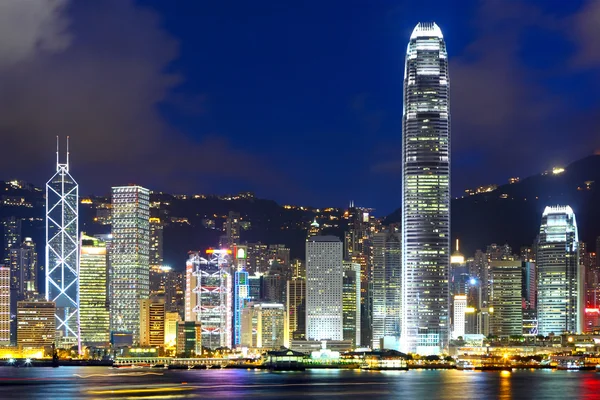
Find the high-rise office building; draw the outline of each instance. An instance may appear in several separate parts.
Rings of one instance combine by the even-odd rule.
[[[56,310],[55,303],[47,301],[20,301],[17,306],[17,344],[20,349],[40,349],[54,344],[56,331],[56,320],[55,316]]]
[[[491,284],[490,297],[490,334],[505,337],[522,335],[523,331],[523,317],[522,294],[523,272],[522,263],[519,259],[514,261],[491,261],[490,270],[490,280]]]
[[[287,295],[286,310],[287,314],[286,323],[286,338],[288,346],[292,339],[301,339],[305,337],[305,314],[303,305],[305,304],[306,288],[306,281],[302,278],[296,278],[287,282]]]
[[[230,211],[227,218],[225,225],[226,238],[226,242],[222,245],[230,249],[234,246],[240,244],[240,227],[241,217],[239,212]]]
[[[462,295],[456,294],[453,299],[453,324],[452,339],[457,339],[460,337],[464,337],[466,325],[466,319],[467,297],[466,295]]]
[[[156,217],[151,217],[149,220],[150,237],[149,258],[150,269],[156,270],[160,268],[163,264],[163,224],[160,218]]]
[[[412,32],[407,50],[404,80],[403,145],[402,253],[403,263],[401,340],[403,350],[425,354],[439,353],[448,343],[449,327],[449,306],[448,279],[450,256],[450,119],[448,62],[445,42],[440,28],[434,23],[419,23]]]
[[[28,300],[33,298],[38,294],[37,285],[38,257],[35,244],[31,238],[26,238],[21,245],[14,244],[10,249],[10,258],[11,294],[11,315],[16,315],[18,301]],[[16,339],[16,320],[12,320],[11,337]]]
[[[58,138],[57,137],[56,172],[46,185],[46,244],[45,248],[46,264],[45,294],[48,301],[55,303],[56,319],[56,340],[60,347],[67,347],[79,344],[79,312],[78,308],[79,268],[79,233],[78,216],[79,212],[78,185],[69,172],[69,161],[68,138],[66,160],[64,164],[59,162]]]
[[[237,245],[233,247],[233,282],[233,321],[232,325],[233,329],[232,338],[233,340],[232,347],[239,346],[241,343],[241,326],[242,312],[249,300],[250,295],[249,284],[249,275],[245,268],[247,256],[247,250],[246,246],[239,246]]]
[[[251,303],[242,311],[241,336],[241,346],[246,347],[260,349],[278,349],[284,345],[284,330],[285,310],[283,304],[273,303]]]
[[[360,288],[361,290],[360,264],[347,261],[343,261],[343,288],[342,297],[343,319],[343,340],[348,340],[352,342],[355,348],[361,345],[361,319]]]
[[[578,284],[579,261],[578,256],[579,241],[575,215],[570,206],[556,206],[554,207],[546,207],[543,212],[537,249],[538,330],[540,334],[547,335],[551,333],[560,334],[564,332],[582,332],[582,315],[580,301],[581,289]]]
[[[0,264],[0,346],[8,346],[11,342],[11,312],[10,308],[11,302],[10,277],[10,268]]]
[[[108,257],[106,243],[97,238],[82,234],[80,249],[80,269],[79,276],[80,294],[79,298],[80,308],[80,335],[82,344],[96,346],[107,345],[110,338],[110,332],[108,288]]]
[[[140,345],[145,346],[160,347],[164,347],[165,343],[165,305],[164,298],[160,299],[144,299],[140,300]]]
[[[3,226],[4,234],[4,248],[4,256],[3,261],[5,266],[10,266],[10,250],[13,246],[17,246],[21,241],[21,236],[22,220],[13,216],[4,218],[2,222]]]
[[[306,246],[306,272],[307,276],[306,285],[307,289],[306,300],[306,339],[311,340],[343,340],[342,306],[343,274],[342,258],[343,254],[342,242],[336,236],[312,236],[307,239]]]
[[[250,274],[263,273],[267,271],[269,267],[268,258],[268,245],[259,242],[257,243],[246,243],[247,249],[247,269]]]
[[[149,220],[149,190],[139,186],[112,187],[112,219],[111,224],[112,240],[110,256],[110,297],[111,332],[132,333],[134,343],[138,343],[140,339],[140,300],[149,298],[149,247],[150,243]]]
[[[193,321],[197,320],[196,308],[198,305],[198,297],[197,293],[198,289],[198,281],[197,266],[201,258],[199,253],[190,253],[190,257],[186,263],[185,276],[184,321]]]
[[[372,289],[372,348],[379,349],[381,340],[394,341],[399,342],[401,331],[400,325],[401,321],[401,286],[402,282],[401,269],[401,247],[400,236],[395,232],[380,232],[373,235],[373,256]]]
[[[231,346],[233,331],[232,325],[233,319],[232,313],[233,309],[232,287],[233,283],[231,269],[228,265],[230,260],[231,250],[225,249],[218,250],[208,249],[206,258],[200,253],[190,253],[186,270],[186,277],[190,272],[194,278],[189,280],[192,286],[186,287],[186,317],[191,321],[196,321],[200,323],[202,346],[212,349]],[[192,313],[188,317],[188,311]]]

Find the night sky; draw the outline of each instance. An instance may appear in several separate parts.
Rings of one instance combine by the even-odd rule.
[[[555,0],[533,1],[390,1],[383,0],[275,1],[166,1],[162,0],[50,1],[0,1],[0,179],[21,178],[42,186],[53,173],[55,135],[71,135],[71,171],[81,186],[81,193],[108,194],[110,186],[134,182],[158,191],[220,194],[247,191],[284,203],[320,206],[346,206],[351,199],[358,205],[374,207],[381,216],[400,206],[402,89],[404,56],[411,31],[418,21],[436,21],[447,41],[450,64],[452,126],[452,191],[458,197],[466,187],[504,182],[511,176],[525,176],[589,155],[600,148],[600,1]]]

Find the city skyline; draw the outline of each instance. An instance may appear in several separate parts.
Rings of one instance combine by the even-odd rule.
[[[113,151],[95,161],[97,176],[86,175],[86,163],[80,164],[85,182],[97,185],[113,180],[111,168],[121,165],[121,178],[133,171],[134,183],[111,182],[110,196],[80,196],[79,168],[71,168],[71,136],[66,136],[66,160],[62,162],[58,136],[56,140],[56,164],[44,191],[21,179],[3,182],[0,210],[3,225],[4,265],[0,264],[0,355],[53,360],[73,358],[168,367],[176,363],[194,369],[201,358],[211,365],[261,365],[269,368],[298,369],[320,364],[372,370],[401,369],[436,361],[460,369],[507,367],[526,356],[550,357],[573,348],[571,356],[580,356],[592,347],[600,354],[600,296],[600,215],[597,210],[600,154],[566,165],[556,165],[533,177],[512,177],[505,186],[483,185],[453,199],[451,183],[466,177],[462,146],[472,132],[455,129],[455,120],[464,121],[464,90],[477,92],[453,70],[453,42],[441,24],[421,19],[404,39],[404,66],[392,79],[402,78],[402,86],[386,88],[402,98],[401,132],[395,132],[402,145],[391,161],[365,152],[343,160],[342,167],[364,158],[388,165],[386,185],[374,194],[400,206],[393,213],[377,217],[371,204],[349,200],[347,207],[306,208],[294,194],[307,182],[287,180],[285,166],[276,171],[217,144],[213,150],[223,152],[218,168],[192,144],[174,136],[159,155],[146,148],[151,167],[141,175],[117,161],[122,143],[108,135]],[[255,196],[254,190],[223,196],[195,193],[174,195],[149,189],[149,172],[155,185],[171,181],[169,173],[175,162],[181,180],[198,180],[192,168],[204,169],[207,159],[211,167],[241,185],[276,188],[297,201],[284,205]],[[315,190],[332,169],[326,167],[348,148],[324,135],[313,143],[305,176],[316,172]],[[376,180],[361,183],[365,177],[348,166],[342,175],[353,177],[347,193],[365,193]],[[146,136],[129,146],[129,161],[142,170],[145,164],[135,157],[136,146],[144,147]],[[168,153],[181,144],[194,156],[170,159]],[[587,361],[555,360],[557,367],[584,368]],[[248,167],[244,180],[231,172],[242,159]],[[75,6],[65,0],[57,14],[73,12]],[[472,103],[472,119],[482,118],[482,110]],[[34,232],[44,225],[44,243]],[[400,164],[401,176],[389,174]],[[324,189],[321,202],[332,199]],[[519,151],[509,152],[512,158],[521,159]],[[53,45],[65,31],[55,32]],[[400,198],[387,195],[399,188]],[[499,152],[512,151],[495,143]],[[124,10],[141,3],[124,3]],[[80,155],[87,158],[90,150],[84,148]],[[488,240],[505,235],[507,241]],[[550,362],[530,359],[546,367]],[[100,167],[110,157],[110,168]],[[102,151],[104,142],[92,150]],[[528,147],[526,138],[518,146]]]
[[[524,3],[503,7],[500,2],[465,1],[458,8],[436,1],[404,7],[385,1],[346,10],[337,0],[320,6],[320,13],[311,12],[312,7],[287,9],[272,2],[236,7],[143,0],[82,4],[72,1],[58,2],[52,21],[59,25],[48,46],[7,54],[1,68],[11,89],[1,93],[0,102],[10,112],[0,116],[10,152],[0,163],[8,178],[16,177],[40,183],[49,164],[44,157],[56,134],[70,135],[82,193],[106,193],[109,187],[133,182],[155,190],[184,193],[203,192],[227,193],[250,190],[283,203],[341,206],[352,200],[386,214],[398,207],[402,190],[384,184],[401,176],[394,155],[401,149],[400,126],[402,99],[400,95],[403,41],[418,20],[439,22],[452,44],[449,50],[453,82],[463,89],[454,92],[455,140],[453,195],[466,189],[560,166],[600,148],[594,128],[596,74],[598,58],[590,41],[596,25],[587,23],[599,5],[588,1]],[[310,155],[321,138],[337,144],[320,163],[290,163],[285,160]],[[334,179],[335,166],[345,162],[349,153],[361,155],[347,165],[347,173]],[[118,30],[107,32],[107,16],[128,19]],[[206,155],[200,160],[179,156],[185,148]],[[21,166],[13,156],[28,151],[28,163]],[[132,77],[125,65],[133,63],[143,70]],[[503,155],[510,151],[521,162],[509,163]],[[366,188],[357,192],[352,183],[358,178]],[[98,59],[99,49],[112,49],[105,59]],[[222,156],[231,159],[225,166],[217,167]],[[40,105],[41,98],[54,98],[50,104]],[[145,36],[154,37],[150,51]],[[573,140],[561,141],[567,131]],[[495,85],[489,90],[482,90],[486,83]],[[337,23],[323,23],[328,16]],[[10,52],[0,45],[0,54]],[[114,40],[128,36],[131,41]]]

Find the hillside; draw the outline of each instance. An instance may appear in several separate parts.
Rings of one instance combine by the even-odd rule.
[[[567,166],[563,172],[555,174],[551,171],[523,179],[516,183],[502,185],[492,192],[478,194],[452,200],[451,211],[452,215],[451,226],[453,238],[460,238],[463,253],[470,255],[477,249],[492,243],[509,243],[516,251],[520,246],[532,244],[538,232],[542,212],[545,207],[551,205],[570,205],[576,214],[580,238],[593,248],[596,236],[600,236],[600,155],[594,155],[574,162]],[[399,222],[401,213],[400,208],[386,218],[386,223]]]

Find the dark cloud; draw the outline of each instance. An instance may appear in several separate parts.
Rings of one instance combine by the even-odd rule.
[[[600,47],[597,40],[600,36],[600,1],[588,0],[581,10],[569,19],[565,26],[578,49],[576,54],[572,61],[572,66],[584,68],[597,67],[600,65]]]
[[[207,190],[215,180],[229,179],[260,184],[258,176],[277,177],[260,160],[250,156],[215,134],[199,140],[170,128],[157,107],[164,102],[181,105],[182,97],[171,93],[184,79],[170,65],[179,56],[178,42],[163,29],[156,13],[129,0],[109,0],[100,2],[36,1],[8,0],[0,3],[0,115],[0,133],[3,145],[14,151],[4,151],[0,164],[6,177],[17,176],[39,183],[51,174],[55,136],[70,136],[74,175],[86,189],[104,193],[113,185],[135,182],[160,190]],[[188,105],[184,112],[199,114],[205,111],[205,97],[201,94],[186,97],[197,102],[193,107]],[[166,187],[154,187],[157,182],[166,182]]]

